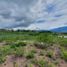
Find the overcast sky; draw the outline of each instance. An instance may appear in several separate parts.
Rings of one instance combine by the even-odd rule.
[[[0,28],[13,28],[18,29],[18,28],[22,29],[20,28],[25,29],[32,29],[30,30],[36,29],[47,30],[56,28],[61,27],[67,26],[67,0],[0,0]]]

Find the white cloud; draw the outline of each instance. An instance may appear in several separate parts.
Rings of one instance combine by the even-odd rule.
[[[16,28],[14,27],[18,28],[33,29],[45,29],[43,30],[47,29],[51,29],[64,26],[67,26],[67,0],[18,0],[20,1],[16,0],[0,0],[0,28]]]

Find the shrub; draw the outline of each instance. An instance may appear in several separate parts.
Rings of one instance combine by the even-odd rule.
[[[63,48],[61,50],[61,58],[62,58],[67,61],[67,50]]]
[[[48,56],[50,58],[54,57],[53,56],[53,51],[48,51],[46,56]]]
[[[32,53],[36,53],[36,50],[34,49],[31,50]]]
[[[6,45],[2,46],[4,47],[0,47],[0,56],[5,56],[10,53],[10,46],[8,45],[4,46]]]
[[[42,56],[46,55],[45,54],[45,51],[40,51],[39,55],[40,54]]]
[[[47,67],[56,67],[55,64],[51,63],[47,65],[49,66]]]
[[[5,45],[2,47],[0,47],[0,63],[2,63],[6,60],[6,56],[9,55],[10,51],[10,46],[9,45]]]
[[[63,47],[67,47],[67,39],[60,39],[62,40],[58,40],[60,41],[59,44]]]
[[[16,45],[17,47],[22,46],[26,46],[26,43],[21,41],[19,42],[17,42]]]
[[[33,64],[38,66],[39,67],[54,67],[56,66],[52,63],[49,63],[43,59],[38,59],[40,60],[34,59],[33,58],[31,62],[33,63]]]
[[[31,52],[27,52],[26,57],[28,59],[34,58],[34,56],[35,52],[33,51],[29,51]]]
[[[35,66],[31,63],[29,63],[25,66],[28,67],[33,67]]]
[[[20,47],[25,46],[26,46],[26,43],[24,42],[16,42],[11,44],[11,48],[14,48],[22,46]]]
[[[16,55],[14,56],[21,57],[24,55],[24,49],[20,47],[21,48],[16,48],[14,54]]]
[[[6,60],[6,58],[1,56],[0,56],[0,64],[4,63]]]
[[[43,60],[39,60],[37,63],[39,67],[48,67],[48,63],[47,62]]]
[[[34,44],[37,48],[44,49],[46,48],[49,47],[49,44],[43,43],[36,43]]]

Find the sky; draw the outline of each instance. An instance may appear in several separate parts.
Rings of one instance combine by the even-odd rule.
[[[0,29],[8,29],[6,28],[11,29],[24,29],[28,30],[26,29],[33,30],[48,30],[61,27],[67,26],[67,0],[0,0]]]

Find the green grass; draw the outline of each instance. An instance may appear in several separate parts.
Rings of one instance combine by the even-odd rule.
[[[62,37],[58,37],[59,35],[63,36],[67,35],[67,34],[56,33],[50,32],[41,32],[27,31],[0,31],[0,42],[1,42],[5,41],[5,45],[1,46],[0,47],[0,64],[4,62],[6,60],[6,56],[9,55],[13,55],[17,57],[24,57],[28,60],[35,58],[36,53],[38,57],[39,56],[45,56],[46,53],[48,58],[49,56],[50,60],[53,56],[53,52],[52,51],[48,51],[48,49],[52,49],[50,48],[55,44],[61,47],[61,58],[65,60],[66,62],[67,60],[67,49],[66,51],[67,45],[67,38],[62,38],[64,37],[60,38]],[[49,64],[45,61],[43,60],[41,60],[36,63],[41,67],[45,67],[45,65]],[[37,54],[36,50],[35,49],[40,50],[40,54]],[[30,50],[28,52],[28,49],[29,49],[32,47],[36,48],[32,50]],[[31,47],[29,48],[27,48],[27,53],[26,51],[25,53],[25,47],[28,47],[29,46]],[[54,67],[53,63],[52,65],[46,67]],[[31,63],[30,67],[33,65]],[[25,41],[27,42],[24,42]]]
[[[4,41],[11,42],[19,40],[31,40],[41,42],[51,43],[51,44],[55,43],[59,43],[65,45],[67,44],[67,39],[66,38],[62,38],[58,37],[60,35],[58,34],[49,32],[36,32],[30,31],[24,32],[26,31],[21,31],[17,32],[19,31],[14,32],[10,31],[0,31],[0,41]],[[67,35],[67,34],[60,34],[62,36]]]

